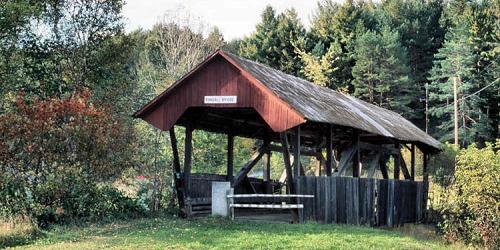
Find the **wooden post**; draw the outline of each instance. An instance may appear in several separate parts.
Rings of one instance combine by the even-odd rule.
[[[410,169],[411,173],[411,180],[414,181],[415,179],[415,144],[411,144],[411,171]]]
[[[271,168],[271,152],[268,148],[266,151],[266,158],[263,160],[265,161],[264,164],[265,169],[264,174],[264,180],[266,181],[270,181],[271,177],[270,179],[271,172],[270,174]]]
[[[300,126],[298,126],[294,129],[295,131],[295,135],[293,138],[293,148],[294,164],[293,168],[294,174],[294,176],[299,176],[301,175],[300,170],[301,166],[300,157],[300,150],[301,146],[300,137],[301,135]]]
[[[326,142],[327,157],[326,162],[326,176],[331,176],[332,172],[333,159],[333,155],[332,136],[332,129],[333,129],[331,124],[329,124],[328,127]]]
[[[293,179],[293,175],[290,160],[290,154],[288,150],[288,140],[286,134],[284,132],[280,134],[282,146],[282,150],[284,161],[286,175],[287,185],[287,193],[289,194],[293,194],[295,193]]]
[[[360,155],[359,144],[360,146],[359,139],[359,131],[355,129],[353,131],[353,142],[355,146],[355,151],[353,159],[353,167],[352,171],[353,173],[353,177],[359,177],[360,175]]]
[[[226,180],[232,182],[233,178],[234,160],[234,136],[230,134],[228,134],[227,141],[227,173]]]
[[[427,202],[429,185],[428,180],[428,171],[427,173],[428,165],[428,157],[427,153],[423,152],[423,188],[424,190],[422,199],[423,199],[422,203],[423,219],[425,220],[427,217],[426,213],[427,209]]]
[[[395,147],[398,151],[396,155],[393,155],[394,159],[394,179],[399,180],[400,176],[400,160],[401,158],[400,147],[399,143],[395,143]]]
[[[280,134],[281,139],[285,168],[287,180],[287,186],[286,184],[288,194],[296,194],[294,185],[293,176],[292,170],[290,162],[290,154],[288,150],[289,146],[288,144],[288,140],[285,131]],[[298,222],[299,218],[298,217],[298,211],[292,209],[291,212],[293,221]],[[291,201],[292,205],[298,201],[294,198],[292,198]],[[300,160],[298,166],[300,169]],[[300,153],[300,148],[299,151]]]
[[[428,182],[428,174],[427,170],[428,166],[427,167],[428,163],[428,157],[427,153],[423,152],[423,182],[426,183]]]
[[[184,190],[186,197],[190,198],[190,180],[192,156],[192,135],[193,129],[190,127],[186,127],[185,134],[185,149],[184,170],[184,174],[183,178]]]
[[[173,165],[174,183],[176,190],[177,197],[179,208],[183,208],[184,206],[184,195],[182,189],[182,185],[181,172],[179,155],[177,145],[177,139],[176,139],[174,127],[172,127],[169,131],[171,143],[173,158]]]

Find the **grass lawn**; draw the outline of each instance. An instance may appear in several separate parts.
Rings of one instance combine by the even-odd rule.
[[[43,232],[44,236],[25,245],[18,246],[19,249],[101,249],[105,248],[122,249],[291,249],[444,249],[452,247],[433,237],[414,232],[417,227],[412,226],[397,230],[387,230],[362,227],[335,225],[323,225],[311,223],[301,224],[283,224],[240,222],[236,222],[215,218],[207,218],[188,220],[169,217],[139,219],[102,224],[91,225],[84,227],[69,227],[55,226],[50,230]]]

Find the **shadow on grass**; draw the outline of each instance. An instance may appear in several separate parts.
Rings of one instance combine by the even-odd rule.
[[[37,239],[46,235],[41,231],[37,229],[28,229],[30,230],[13,228],[11,229],[1,229],[5,231],[0,234],[0,249],[11,247],[26,245],[32,243]]]

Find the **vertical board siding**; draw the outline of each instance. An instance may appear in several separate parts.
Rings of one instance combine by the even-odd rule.
[[[304,122],[304,118],[280,99],[269,91],[265,91],[263,85],[255,82],[250,79],[237,68],[227,61],[222,57],[218,57],[213,59],[181,82],[165,96],[161,102],[142,118],[154,126],[164,131],[170,129],[189,107],[241,108],[254,108],[274,132],[280,132],[300,124]],[[227,96],[232,95],[237,96],[237,104],[204,104],[204,96]]]
[[[420,222],[423,218],[425,191],[425,187],[422,182],[418,182],[406,180],[392,180],[331,176],[301,176],[296,178],[295,183],[298,194],[311,194],[315,196],[314,199],[302,199],[298,202],[304,205],[304,220],[315,220],[321,223],[335,223],[374,226],[399,226],[405,223],[411,223]]]

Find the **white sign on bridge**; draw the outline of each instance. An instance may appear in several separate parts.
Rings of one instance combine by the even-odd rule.
[[[237,96],[204,96],[204,103],[207,104],[236,104],[237,102]]]

